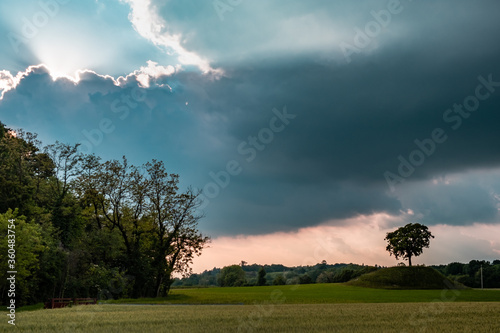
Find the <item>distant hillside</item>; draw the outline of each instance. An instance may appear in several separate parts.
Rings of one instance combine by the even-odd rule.
[[[456,283],[446,277],[436,270],[430,267],[418,266],[407,267],[405,266],[399,266],[397,267],[384,268],[361,276],[348,282],[349,285],[373,288],[398,289],[449,289],[453,287],[457,289],[467,288],[460,283]]]
[[[242,270],[245,272],[246,286],[256,285],[258,272],[263,267],[265,271],[266,285],[295,284],[326,283],[346,282],[353,278],[380,268],[379,266],[370,266],[344,263],[328,264],[324,261],[313,266],[303,266],[289,267],[278,264],[269,265],[247,264],[242,265]],[[212,270],[204,272],[200,274],[193,274],[186,278],[180,279],[176,279],[171,287],[177,288],[199,286],[218,286],[217,278],[221,272],[221,268],[213,268]]]
[[[257,285],[258,271],[263,267],[265,271],[266,285],[324,283],[341,283],[358,279],[357,283],[362,283],[365,278],[359,279],[363,275],[375,271],[379,272],[371,282],[366,281],[364,285],[376,285],[381,284],[383,288],[398,288],[403,285],[407,288],[413,289],[418,288],[434,288],[432,285],[428,287],[407,285],[401,281],[412,281],[404,278],[408,270],[404,271],[405,266],[394,267],[385,272],[385,268],[377,265],[373,266],[341,263],[331,264],[324,261],[315,265],[307,266],[296,266],[290,267],[278,264],[269,265],[249,264],[243,261],[240,265],[245,274],[245,286]],[[500,260],[495,260],[491,262],[483,260],[472,260],[468,263],[453,262],[445,265],[426,266],[433,269],[431,277],[440,282],[434,285],[438,288],[443,288],[443,276],[436,277],[436,273],[440,273],[451,281],[455,281],[468,287],[477,288],[481,287],[481,275],[483,276],[484,288],[500,288]],[[204,287],[220,285],[217,280],[222,268],[214,268],[198,274],[193,274],[182,279],[175,279],[172,287],[177,288]],[[422,266],[414,266],[409,269],[415,269],[418,278],[419,271],[426,272],[426,268]],[[392,284],[399,287],[391,287]],[[480,271],[482,266],[482,275]]]

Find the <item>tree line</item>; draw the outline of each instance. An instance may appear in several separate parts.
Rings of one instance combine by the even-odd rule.
[[[13,131],[0,122],[0,234],[4,241],[0,241],[0,288],[2,292],[2,303],[6,303],[7,239],[7,222],[15,218],[16,244],[17,296],[18,304],[32,304],[54,297],[94,297],[103,298],[167,296],[174,279],[173,274],[189,274],[192,260],[210,240],[199,232],[198,223],[203,216],[197,212],[200,205],[199,192],[189,188],[183,191],[179,187],[179,175],[168,173],[162,161],[153,160],[140,166],[130,165],[125,156],[120,160],[103,161],[100,157],[79,153],[78,146],[60,143],[43,146],[35,134],[19,130]]]
[[[481,288],[481,271],[482,269],[483,282],[484,288],[500,288],[500,260],[487,261],[483,260],[472,260],[467,263],[452,262],[452,263],[445,265],[441,265],[431,266],[446,276],[469,287],[476,288]]]
[[[327,283],[346,282],[363,274],[374,271],[383,267],[341,263],[329,264],[325,261],[311,266],[305,266],[289,267],[277,264],[269,265],[260,265],[256,264],[248,265],[244,264],[226,266],[222,268],[214,268],[199,274],[193,274],[187,277],[181,279],[177,278],[172,287],[213,286],[248,286],[298,284]]]
[[[248,265],[232,265],[221,268],[215,268],[183,278],[177,278],[172,286],[177,288],[190,287],[231,286],[288,285],[319,283],[336,283],[347,282],[364,274],[372,272],[385,267],[376,265],[372,266],[345,263],[327,264],[325,260],[315,265],[290,267],[278,264],[268,265],[260,265],[256,264]],[[428,266],[435,269],[447,277],[468,287],[477,288],[481,287],[480,273],[481,265],[483,269],[483,283],[485,288],[500,288],[500,260],[488,261],[471,260],[468,264],[455,262],[445,265],[434,265]]]

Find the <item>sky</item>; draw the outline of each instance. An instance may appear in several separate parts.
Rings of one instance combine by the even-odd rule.
[[[418,265],[500,259],[500,86],[499,1],[489,0],[478,2],[459,0],[425,1],[399,0],[322,1],[276,0],[87,0],[1,1],[0,7],[0,120],[11,128],[36,132],[46,145],[55,142],[80,143],[83,153],[94,153],[106,160],[127,156],[131,164],[140,165],[152,159],[163,160],[170,172],[180,174],[182,186],[203,189],[203,218],[198,228],[213,240],[193,265],[194,272],[239,263],[302,265],[323,261],[395,266],[398,262],[385,251],[385,234],[408,223],[424,223],[435,236],[429,249],[413,261]]]

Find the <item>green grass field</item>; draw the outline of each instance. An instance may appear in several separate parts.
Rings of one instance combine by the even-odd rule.
[[[269,301],[273,298],[279,298],[283,303],[290,304],[349,303],[386,303],[409,302],[431,302],[436,300],[466,302],[500,302],[500,290],[475,290],[471,289],[459,290],[399,290],[366,288],[334,283],[330,284],[318,284],[283,286],[239,287],[213,288],[185,289],[174,289],[168,298],[156,299],[137,299],[110,301],[108,303],[185,304],[252,304],[256,301],[260,302]]]
[[[7,324],[7,316],[0,325],[0,332],[16,331],[25,332],[241,332],[452,332],[499,332],[500,290],[390,290],[355,287],[344,284],[313,284],[311,285],[225,288],[176,289],[169,298],[108,301],[104,304],[50,310],[20,311],[17,315],[15,328]]]
[[[103,332],[107,333],[122,332],[245,332],[500,332],[500,322],[497,317],[500,312],[500,303],[460,303],[395,303],[323,304],[283,304],[279,305],[258,303],[254,305],[196,305],[192,306],[172,305],[108,305],[84,306],[62,309],[22,312],[18,315],[16,331],[23,332]],[[5,323],[2,323],[2,331],[6,332]]]

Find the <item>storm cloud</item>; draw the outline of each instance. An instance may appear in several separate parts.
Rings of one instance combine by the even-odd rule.
[[[162,62],[146,71],[146,58],[143,70],[123,72],[120,80],[90,68],[74,81],[63,77],[53,78],[50,68],[41,67],[26,74],[0,101],[0,116],[7,125],[38,132],[44,141],[83,142],[105,117],[112,122],[113,130],[92,147],[92,151],[106,158],[118,158],[125,153],[133,163],[140,164],[152,158],[163,159],[171,170],[180,174],[182,182],[204,190],[206,221],[203,228],[215,235],[258,234],[294,230],[326,223],[341,224],[346,219],[380,213],[414,219],[425,224],[470,225],[477,223],[498,223],[500,153],[500,45],[494,40],[500,30],[500,22],[496,18],[500,5],[494,1],[483,1],[480,5],[464,1],[442,1],[438,3],[401,1],[387,25],[371,37],[368,45],[346,58],[340,43],[356,46],[356,36],[383,11],[396,5],[394,1],[362,1],[351,4],[336,2],[244,2],[225,12],[223,21],[211,2],[168,2],[157,3],[157,16],[165,22],[159,34],[182,35],[182,47],[209,61],[212,68],[221,70],[216,76],[185,65],[167,73]],[[127,107],[126,115],[116,111],[118,106]],[[127,102],[139,90],[141,98]]]

